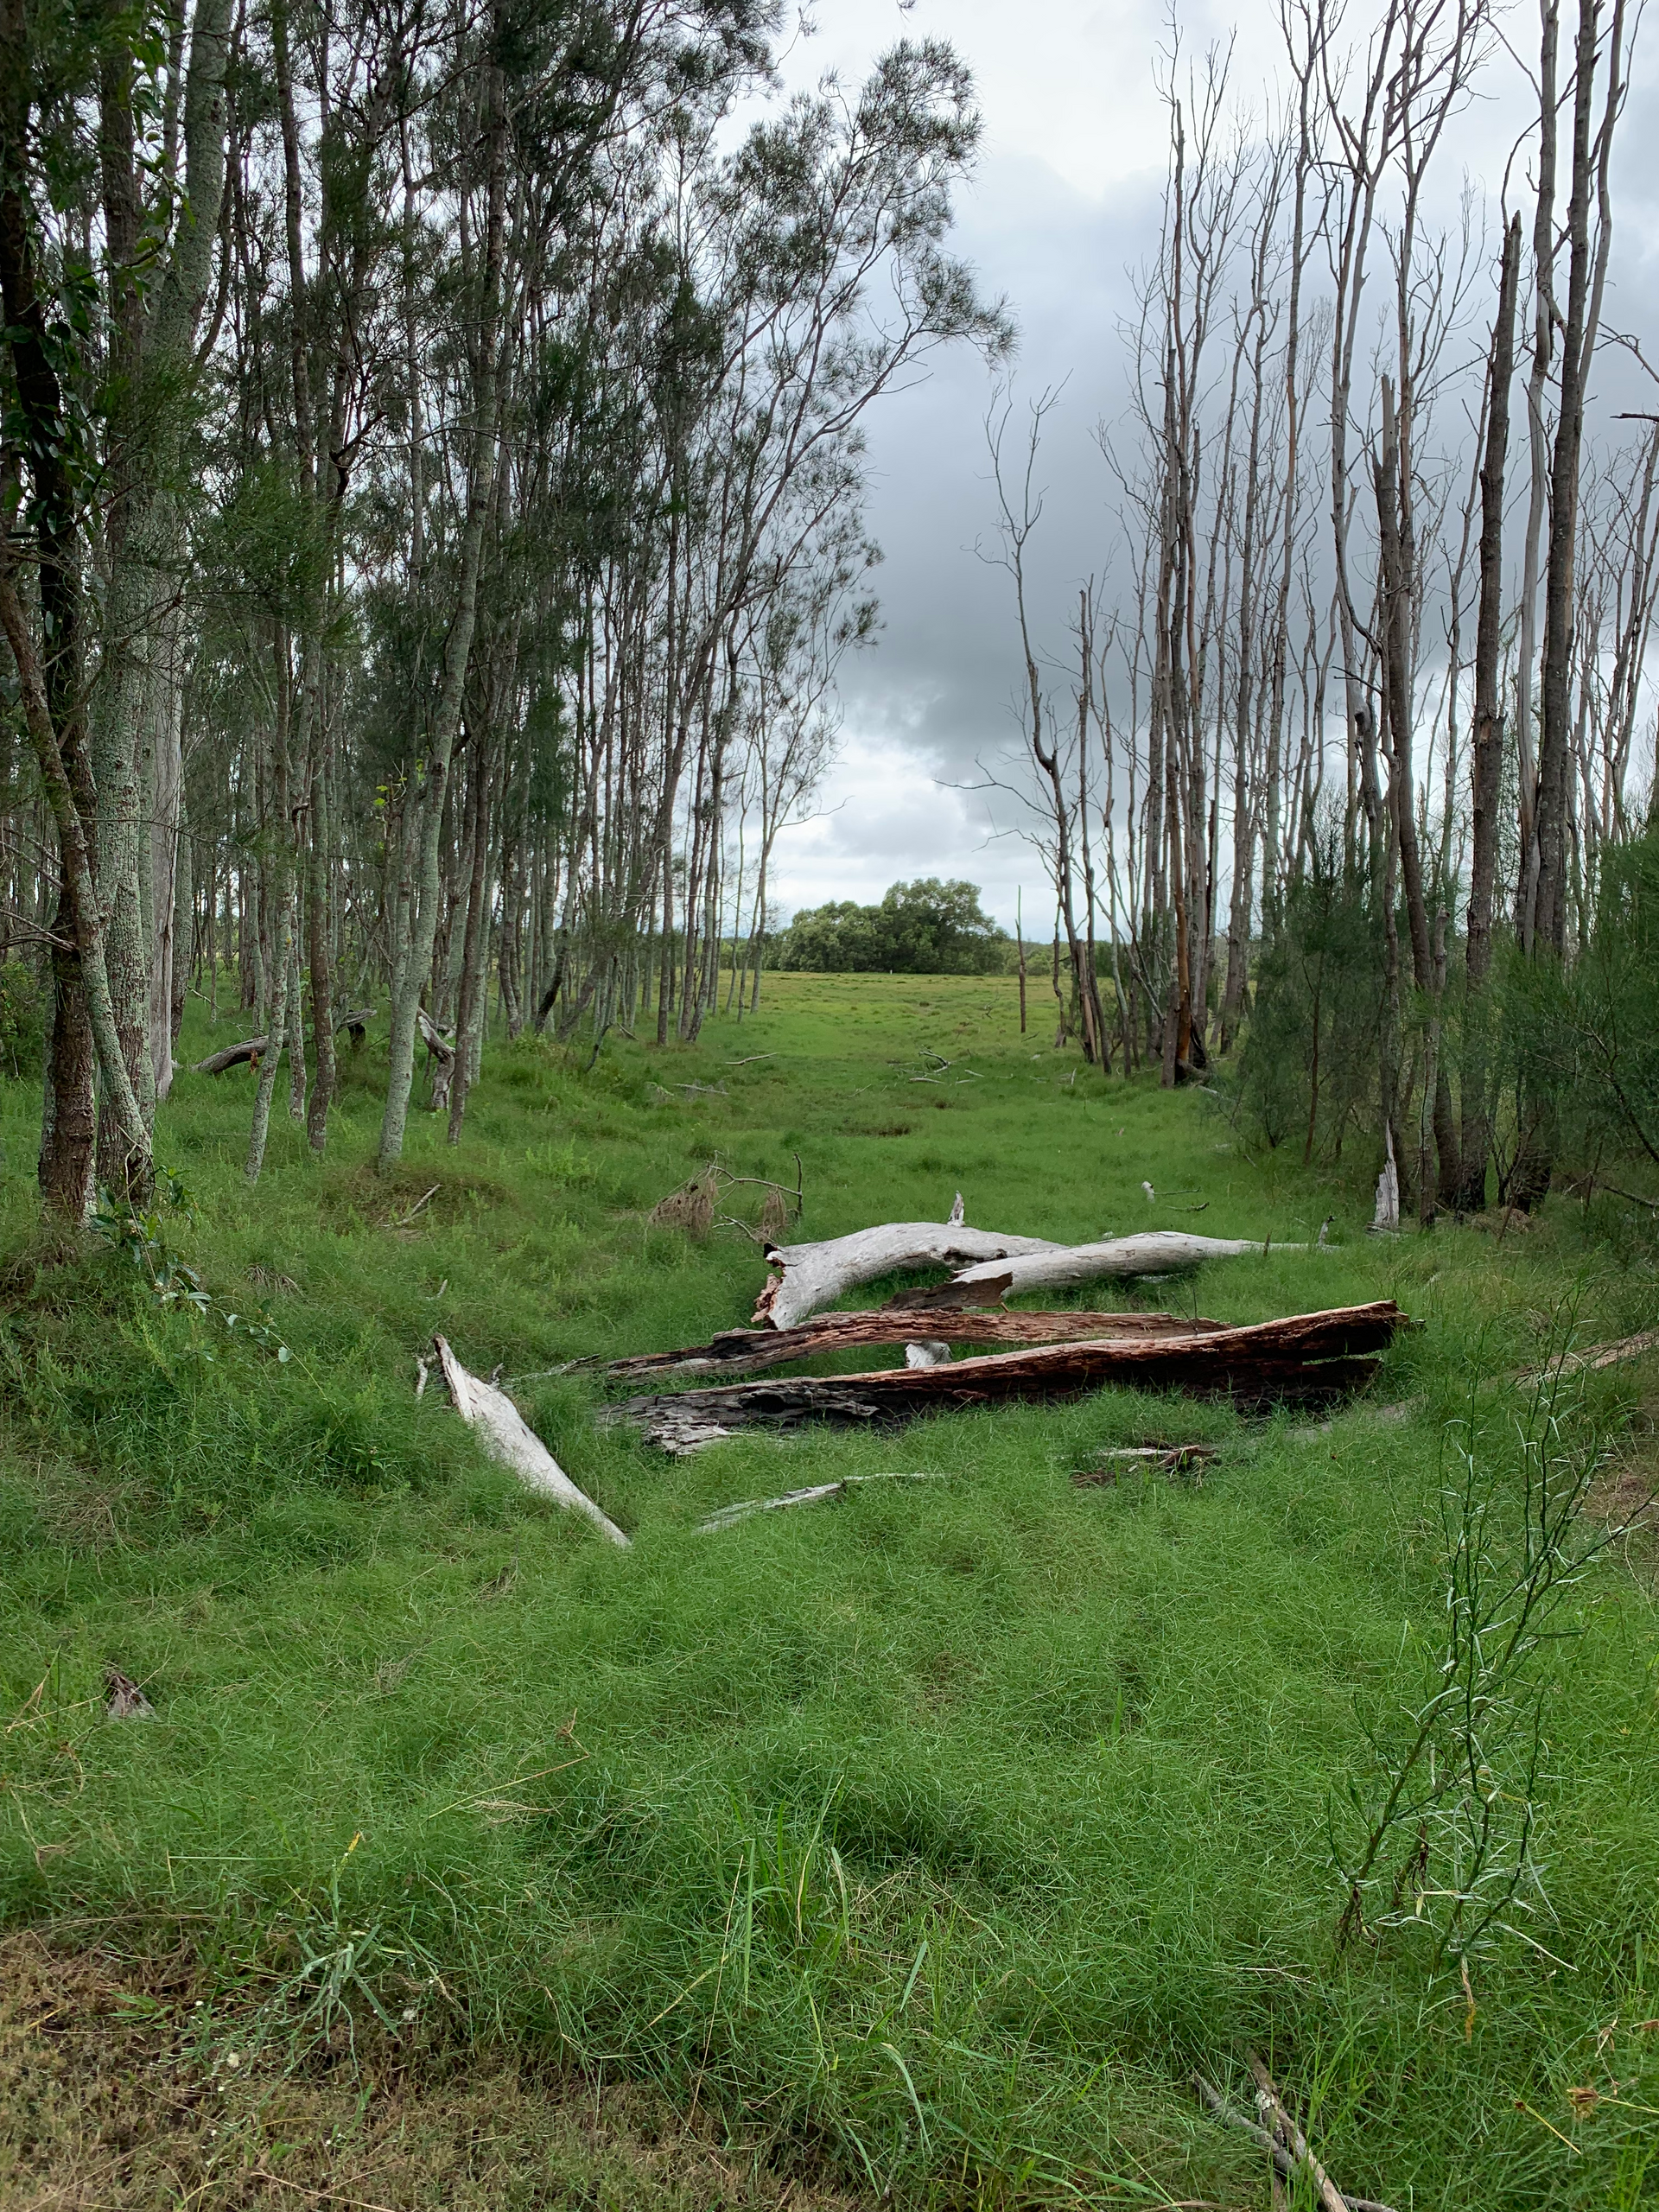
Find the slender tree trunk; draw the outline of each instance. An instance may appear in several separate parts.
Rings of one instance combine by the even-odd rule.
[[[1471,858],[1465,954],[1465,1004],[1462,1084],[1461,1175],[1454,1205],[1460,1214],[1483,1208],[1491,1135],[1488,1086],[1490,1012],[1486,996],[1491,962],[1503,737],[1500,691],[1503,607],[1503,518],[1522,232],[1518,213],[1506,232],[1490,365],[1485,443],[1482,471],[1479,593],[1474,672],[1474,732],[1471,761]]]
[[[499,293],[505,219],[506,126],[499,72],[493,67],[486,72],[483,122],[488,162],[486,232],[472,397],[473,412],[467,474],[467,515],[461,538],[455,611],[445,641],[442,683],[427,761],[416,912],[411,919],[410,954],[393,1000],[388,1084],[378,1154],[379,1170],[387,1173],[401,1158],[413,1074],[416,1015],[422,984],[429,969],[437,930],[442,815],[476,620],[479,577],[486,521],[493,505],[496,456]]]

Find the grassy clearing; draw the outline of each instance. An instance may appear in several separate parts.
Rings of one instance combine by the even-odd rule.
[[[1558,1203],[1524,1238],[1458,1230],[1371,1243],[1363,1195],[1246,1155],[1211,1100],[1099,1079],[1018,1033],[1009,981],[778,978],[762,1016],[662,1058],[622,1041],[588,1075],[549,1047],[494,1051],[458,1151],[423,1119],[389,1185],[371,1171],[378,1106],[372,1043],[356,1064],[324,1166],[283,1116],[258,1191],[240,1184],[249,1084],[181,1076],[158,1142],[201,1207],[168,1234],[229,1304],[266,1314],[295,1355],[287,1363],[155,1304],[109,1252],[48,1265],[33,1244],[31,1096],[0,1085],[8,1297],[0,1338],[0,1917],[116,1960],[155,2005],[171,2065],[221,2084],[235,2049],[239,2159],[200,2167],[200,2205],[255,2202],[290,2099],[429,2143],[360,2190],[310,2149],[299,2185],[398,2206],[454,2201],[458,2053],[506,2103],[556,2076],[556,2115],[627,2083],[614,2174],[573,2119],[511,2202],[747,2203],[786,2184],[914,2203],[1266,2202],[1261,2162],[1197,2113],[1187,2072],[1236,2077],[1251,2045],[1314,2112],[1313,2136],[1339,2179],[1401,2206],[1637,2206],[1659,2190],[1656,1629],[1650,1555],[1630,1545],[1573,1592],[1574,1637],[1553,1647],[1537,1836],[1554,1916],[1473,1961],[1468,1991],[1407,1935],[1338,1953],[1328,1808],[1420,1688],[1443,1602],[1438,1503],[1446,1424],[1473,1412],[1489,1455],[1513,1454],[1513,1383],[1570,1306],[1585,1336],[1652,1322],[1651,1260]],[[1150,1224],[1274,1236],[1271,1256],[1218,1266],[1163,1300],[1231,1321],[1392,1294],[1426,1326],[1390,1354],[1380,1392],[1324,1426],[1109,1392],[1071,1406],[949,1416],[895,1434],[741,1439],[677,1465],[591,1423],[597,1387],[570,1375],[522,1384],[518,1400],[572,1474],[637,1540],[621,1557],[485,1464],[436,1392],[414,1402],[414,1355],[439,1327],[475,1370],[524,1376],[583,1354],[664,1347],[745,1318],[760,1276],[752,1244],[649,1228],[649,1205],[708,1160],[789,1182],[805,1163],[808,1236],[944,1212],[959,1186],[976,1222],[1073,1239]],[[1080,1491],[1067,1478],[1094,1445],[1203,1435],[1225,1447],[1201,1487],[1156,1479]],[[730,1500],[892,1466],[949,1472],[695,1539],[694,1522]],[[53,2158],[16,2063],[0,2065],[0,2202],[29,2203]],[[1619,1457],[1606,1486],[1641,1487],[1649,1425],[1632,1370],[1599,1378],[1581,1414]],[[651,2100],[695,2124],[683,2162],[630,2151]],[[101,1718],[107,1662],[144,1682],[158,1718],[116,1727]],[[1289,1250],[1336,1213],[1334,1249]],[[126,2203],[184,2202],[128,2177]],[[959,1064],[922,1084],[924,1046]],[[157,1983],[156,1948],[188,1963]],[[200,2115],[175,2126],[200,2160]]]

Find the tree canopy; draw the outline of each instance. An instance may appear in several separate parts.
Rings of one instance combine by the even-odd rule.
[[[841,900],[798,912],[780,941],[775,960],[781,969],[821,972],[892,972],[925,974],[985,974],[1001,969],[1009,941],[1006,932],[982,909],[980,887],[968,881],[925,878],[892,885],[877,906]]]

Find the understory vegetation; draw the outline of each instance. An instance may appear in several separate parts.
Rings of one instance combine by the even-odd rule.
[[[599,1058],[526,1036],[487,1055],[458,1148],[418,1112],[396,1173],[376,1174],[385,1025],[341,1059],[328,1158],[279,1115],[257,1192],[241,1175],[250,1072],[180,1076],[157,1122],[162,1198],[84,1243],[38,1226],[35,1084],[0,1079],[5,1277],[0,1349],[0,2202],[161,2205],[1265,2204],[1265,2162],[1194,2100],[1195,2068],[1249,2104],[1246,2055],[1261,2053],[1340,2185],[1400,2207],[1637,2207],[1659,2183],[1654,1548],[1637,1510],[1651,1485],[1647,1367],[1525,1381],[1567,1344],[1619,1337],[1652,1317],[1651,1216],[1599,1191],[1536,1214],[1370,1239],[1369,1180],[1262,1144],[1211,1095],[1097,1077],[1020,1034],[1014,979],[785,977],[741,1027],[717,1016],[672,1060],[614,1038]],[[1134,1299],[1238,1322],[1392,1294],[1414,1319],[1369,1396],[1324,1420],[1129,1393],[937,1418],[895,1433],[747,1433],[678,1463],[596,1421],[601,1383],[570,1361],[689,1343],[746,1319],[764,1269],[749,1236],[653,1227],[654,1203],[709,1164],[793,1185],[804,1164],[803,1237],[944,1213],[960,1188],[974,1223],[1069,1240],[1148,1225],[1271,1239],[1268,1249]],[[477,1374],[498,1368],[558,1459],[635,1541],[620,1554],[492,1465],[416,1362],[439,1331]],[[1220,1447],[1204,1474],[1073,1486],[1101,1446],[1197,1439]],[[714,1508],[844,1475],[903,1469],[939,1475],[695,1535]],[[106,1718],[106,1668],[140,1687],[154,1718]],[[182,1057],[216,1041],[192,1009]]]

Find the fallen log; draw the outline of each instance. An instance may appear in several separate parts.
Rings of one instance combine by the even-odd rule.
[[[207,1056],[203,1061],[194,1065],[193,1072],[217,1075],[264,1055],[270,1046],[269,1033],[245,1039]],[[347,1030],[360,1033],[377,1011],[373,1007],[345,1012],[335,1020],[333,1026],[335,1035]]]
[[[454,1408],[466,1423],[477,1428],[490,1455],[512,1470],[529,1488],[583,1516],[615,1545],[628,1548],[630,1539],[573,1483],[503,1392],[464,1369],[444,1338],[440,1335],[433,1341]]]
[[[744,1426],[791,1427],[814,1421],[849,1425],[892,1421],[924,1413],[1009,1401],[1041,1401],[1077,1395],[1110,1384],[1228,1395],[1245,1405],[1319,1403],[1362,1386],[1375,1372],[1373,1354],[1387,1345],[1405,1319],[1393,1300],[1287,1318],[1263,1324],[1166,1338],[1116,1338],[1046,1347],[918,1369],[893,1369],[842,1377],[781,1378],[629,1399],[601,1418],[639,1424],[648,1440],[675,1453],[689,1452]]]
[[[999,1272],[1010,1275],[1009,1294],[1070,1287],[1096,1280],[1168,1275],[1188,1272],[1214,1259],[1268,1253],[1272,1241],[1209,1237],[1185,1232],[1148,1231],[1073,1247],[1050,1247],[1037,1252],[1011,1255],[1005,1265],[995,1268],[982,1262],[962,1269],[953,1279],[954,1285],[971,1286]],[[1303,1245],[1281,1244],[1281,1250],[1302,1250]]]
[[[791,1246],[768,1245],[766,1255],[768,1266],[779,1269],[760,1294],[753,1318],[755,1324],[787,1329],[825,1307],[849,1290],[891,1273],[931,1265],[960,1268],[976,1262],[1004,1260],[1014,1255],[1064,1250],[1047,1240],[987,1233],[960,1224],[900,1223],[882,1224],[835,1239]]]
[[[602,1370],[607,1377],[621,1380],[656,1374],[743,1373],[809,1358],[823,1353],[916,1340],[917,1310],[893,1306],[878,1311],[827,1314],[792,1329],[735,1329],[721,1332],[706,1344],[610,1361]],[[1214,1332],[1227,1325],[1216,1321],[1170,1315],[1086,1312],[1001,1312],[958,1308],[927,1308],[926,1325],[930,1336],[948,1343],[1020,1346],[1117,1338],[1144,1340]]]

